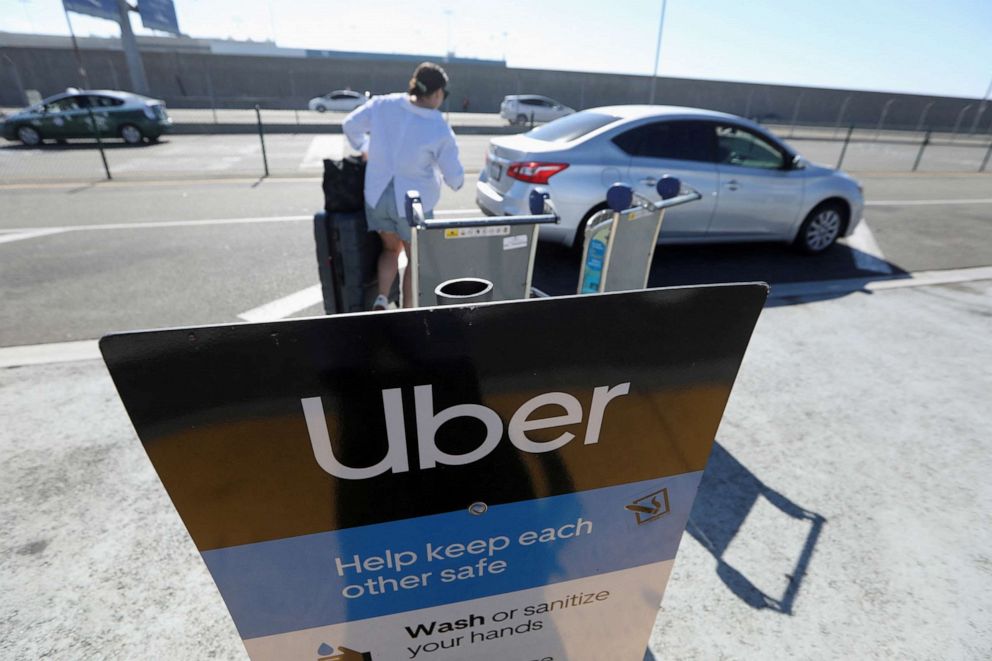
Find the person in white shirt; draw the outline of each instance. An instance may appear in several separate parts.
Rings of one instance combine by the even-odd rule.
[[[398,271],[398,260],[402,249],[409,258],[411,230],[404,216],[404,198],[408,190],[419,190],[425,213],[429,218],[440,198],[442,179],[453,190],[459,190],[465,181],[454,134],[438,109],[447,97],[448,76],[441,67],[427,61],[416,68],[407,92],[375,97],[348,115],[341,126],[351,145],[362,153],[367,162],[364,186],[368,229],[379,233],[383,246],[378,263],[379,294],[372,309],[387,309],[389,291]],[[405,277],[402,284],[404,306],[409,307],[412,300],[410,279]]]

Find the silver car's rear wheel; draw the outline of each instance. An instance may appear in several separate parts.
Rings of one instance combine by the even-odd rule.
[[[810,254],[815,254],[823,252],[835,243],[839,236],[846,220],[844,211],[838,204],[828,203],[816,207],[805,219],[796,240],[796,247],[803,252]]]
[[[40,133],[35,129],[29,126],[20,126],[17,131],[17,137],[25,146],[38,146],[42,141]]]

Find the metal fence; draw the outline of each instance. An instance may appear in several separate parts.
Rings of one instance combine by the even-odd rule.
[[[103,180],[171,180],[237,177],[320,177],[324,158],[341,158],[346,148],[340,125],[345,113],[256,108],[252,110],[228,109],[170,110],[177,131],[157,142],[131,146],[115,140],[74,139],[33,148],[14,142],[0,143],[0,184],[63,182],[93,182]],[[955,131],[895,130],[878,126],[804,126],[793,122],[766,125],[811,161],[855,172],[950,172],[987,172],[992,151],[992,137],[958,127]],[[459,139],[463,160],[469,173],[477,173],[483,164],[489,140],[495,134],[521,132],[528,127],[511,127],[496,114],[451,113],[447,116]]]
[[[838,128],[781,126],[769,127],[804,156],[813,162],[850,171],[937,172],[986,172],[992,152],[992,136],[955,134],[951,132],[880,130],[876,128],[857,128],[853,126]]]

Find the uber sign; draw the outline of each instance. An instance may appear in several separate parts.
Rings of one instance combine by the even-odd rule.
[[[438,464],[464,465],[485,457],[504,436],[500,416],[493,410],[479,404],[460,404],[435,414],[433,410],[432,385],[414,387],[418,449],[421,468],[432,468]],[[315,457],[319,465],[330,474],[345,479],[363,479],[377,475],[390,469],[394,472],[405,472],[410,469],[406,453],[405,423],[400,389],[382,390],[382,396],[389,448],[385,459],[375,466],[359,469],[342,466],[333,455],[320,398],[305,398],[302,402]],[[564,432],[553,440],[536,442],[527,436],[527,431],[578,423],[583,420],[581,405],[578,399],[566,393],[545,393],[524,403],[512,416],[507,427],[509,439],[520,451],[540,453],[556,450],[576,437],[571,432]],[[441,424],[457,417],[469,417],[484,423],[486,431],[485,438],[474,450],[457,454],[448,454],[439,449],[434,441]],[[598,441],[605,405],[611,399],[629,392],[629,382],[613,387],[597,387],[593,392],[589,424],[584,443],[592,444]],[[535,410],[545,406],[556,406],[566,411],[565,415],[536,420],[527,419]]]
[[[768,289],[762,283],[668,289],[235,325],[120,334],[103,338],[100,348],[142,443],[216,583],[252,659],[460,660],[471,659],[596,659],[641,660],[723,409]]]

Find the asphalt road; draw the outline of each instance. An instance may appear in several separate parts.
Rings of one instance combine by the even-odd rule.
[[[176,182],[22,186],[0,188],[0,341],[1,347],[95,339],[111,331],[240,321],[239,315],[318,285],[311,216],[323,203],[317,179],[259,179]],[[825,254],[806,258],[779,244],[662,247],[657,251],[649,282],[652,286],[714,282],[762,280],[778,284],[858,278],[880,279],[922,271],[992,266],[992,175],[865,175],[869,236],[839,244]],[[573,293],[578,279],[577,258],[568,249],[541,244],[535,268],[534,285],[552,295]],[[438,215],[472,213],[474,177],[457,194],[446,190]],[[287,316],[320,315],[319,297],[303,307],[291,308]]]

